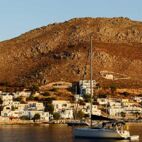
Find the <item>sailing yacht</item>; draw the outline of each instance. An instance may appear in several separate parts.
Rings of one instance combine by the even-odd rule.
[[[130,139],[130,135],[129,131],[127,131],[122,128],[124,128],[123,125],[125,125],[121,122],[104,122],[106,123],[102,123],[101,125],[95,127],[91,127],[77,128],[74,129],[74,135],[75,137],[88,138],[105,138],[109,139],[107,138],[112,139]]]
[[[92,124],[92,104],[93,90],[92,79],[93,75],[92,70],[92,37],[90,37],[90,87],[91,93],[90,110],[90,117],[91,115],[90,126],[88,127],[78,128],[74,128],[74,132],[73,133],[74,137],[97,138],[101,138],[118,139],[129,139],[131,138],[130,133],[129,131],[123,129],[124,123],[116,122],[108,119],[109,122],[107,123],[103,123],[103,122],[101,123],[103,124],[96,127],[93,127]],[[101,120],[102,122],[105,119],[103,117],[99,117],[99,119],[97,115],[97,119]],[[135,136],[136,140],[139,136]]]

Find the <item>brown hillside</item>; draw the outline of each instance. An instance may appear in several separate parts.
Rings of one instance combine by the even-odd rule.
[[[83,78],[84,67],[87,60],[89,46],[90,36],[93,32],[94,64],[93,62],[94,74],[94,78],[103,84],[111,83],[111,81],[102,78],[99,72],[105,70],[117,73],[124,74],[131,78],[126,80],[122,80],[114,81],[121,86],[142,87],[142,22],[132,21],[127,18],[79,18],[77,19],[72,19],[72,20],[57,24],[53,24],[33,30],[22,35],[14,39],[6,41],[0,43],[0,84],[19,85],[29,85],[37,83],[41,85],[54,81],[70,81],[68,82],[76,81]],[[86,64],[87,71],[86,78],[90,77],[89,76],[89,63]]]

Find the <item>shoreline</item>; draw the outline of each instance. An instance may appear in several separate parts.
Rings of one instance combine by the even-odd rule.
[[[24,120],[15,119],[11,120],[0,120],[0,125],[36,125],[51,124],[68,124],[66,123],[71,122],[74,120],[57,120],[47,121],[49,122],[45,121],[40,121],[38,120],[34,122],[33,120]],[[142,124],[142,120],[117,120],[119,121],[123,121],[128,124],[134,124],[132,123],[137,124]],[[79,120],[76,122],[81,122]],[[86,122],[85,120],[84,122]]]
[[[57,125],[55,124],[60,125],[67,125],[67,123],[60,123],[59,121],[49,122],[38,122],[24,121],[25,122],[21,121],[9,121],[5,122],[0,122],[0,125],[28,125],[32,126],[37,125]],[[142,121],[128,121],[130,122],[127,122],[125,123],[129,125],[142,124]]]

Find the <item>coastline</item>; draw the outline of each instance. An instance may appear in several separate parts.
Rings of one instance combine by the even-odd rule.
[[[58,125],[62,124],[67,125],[67,121],[68,122],[70,121],[56,120],[51,121],[47,122],[43,121],[38,121],[34,122],[33,120],[15,120],[1,121],[0,119],[0,125],[51,125],[60,124]],[[132,120],[134,121],[127,121],[125,122],[129,125],[142,124],[142,121]]]
[[[46,124],[43,122],[38,122],[40,121],[34,122],[31,120],[10,120],[8,121],[0,121],[0,125],[35,125]]]

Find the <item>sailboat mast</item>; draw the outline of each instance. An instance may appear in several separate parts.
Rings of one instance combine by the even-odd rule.
[[[93,81],[92,83],[93,77],[93,68],[92,64],[93,66],[92,61],[92,36],[90,36],[90,94],[91,92],[90,96],[91,94],[90,99],[90,118],[92,115],[92,104],[93,102],[92,103],[93,93]],[[91,128],[92,126],[92,119],[91,117],[90,126]]]

